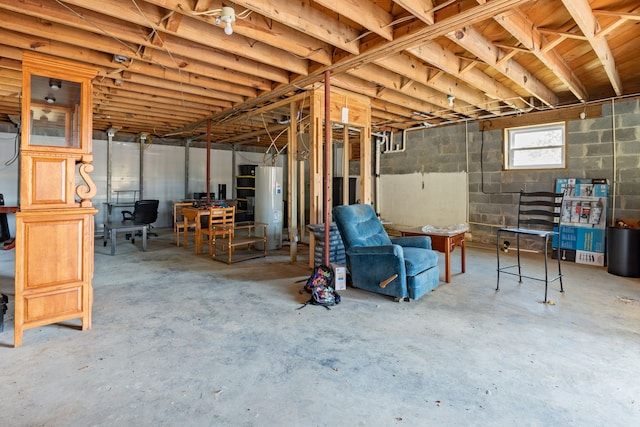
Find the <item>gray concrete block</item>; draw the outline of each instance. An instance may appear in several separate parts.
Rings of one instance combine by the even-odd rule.
[[[634,155],[638,161],[638,154],[640,154],[640,140],[622,141],[618,141],[616,145],[617,155],[619,156],[630,155]]]
[[[620,129],[616,129],[615,136],[616,142],[625,141],[638,141],[640,138],[640,128],[624,128]]]
[[[618,117],[619,116],[627,114],[640,114],[640,100],[636,99],[635,100],[621,101],[616,101],[614,104],[615,115]],[[612,107],[611,103],[603,104],[603,115],[611,116],[612,112]]]
[[[609,143],[600,143],[598,144],[590,144],[585,146],[586,150],[585,156],[613,156],[613,145]]]
[[[592,131],[604,130],[608,130],[612,129],[613,125],[613,121],[612,121],[610,116],[605,116],[596,118],[589,121],[589,130]]]
[[[627,128],[640,127],[640,112],[634,112],[634,113],[617,116],[616,121],[616,126],[622,128]]]
[[[625,196],[625,200],[633,198],[630,196],[640,196],[640,185],[637,183],[619,183],[616,189],[619,196]]]
[[[627,170],[631,171],[632,173],[639,174],[638,168],[640,168],[640,158],[637,156],[624,155],[620,155],[616,157],[617,168],[619,174]]]
[[[591,131],[593,132],[584,132],[570,133],[568,137],[568,143],[573,145],[599,143],[600,141],[600,133]]]

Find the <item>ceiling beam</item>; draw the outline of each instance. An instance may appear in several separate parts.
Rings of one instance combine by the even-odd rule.
[[[375,43],[367,47],[366,51],[358,55],[344,57],[329,67],[319,67],[312,70],[309,75],[295,78],[288,84],[284,84],[263,95],[235,107],[237,109],[249,109],[267,103],[272,100],[322,81],[326,70],[332,71],[333,75],[345,72],[353,68],[358,67],[382,58],[391,52],[395,52],[422,44],[439,36],[443,36],[452,30],[461,27],[466,24],[471,24],[491,18],[496,15],[509,9],[527,0],[493,0],[487,4],[472,7],[450,18],[437,22],[433,25],[418,29],[413,31],[409,28],[404,28],[401,35],[396,35],[394,40],[383,43]],[[177,131],[181,133],[188,133],[190,128],[201,126],[199,121]],[[223,120],[226,115],[222,113],[209,118],[213,120]]]
[[[443,47],[435,41],[430,41],[418,47],[408,49],[407,51],[418,58],[441,69],[473,87],[483,88],[486,95],[492,99],[504,99],[506,104],[519,110],[523,110],[528,107],[520,98],[519,94],[508,88],[480,70],[473,67],[466,67],[466,63],[463,65],[460,58],[453,52]]]
[[[594,10],[594,15],[606,16],[610,17],[614,17],[618,18],[612,23],[605,27],[604,25],[598,33],[596,37],[606,37],[610,33],[614,31],[619,27],[623,25],[629,21],[635,21],[640,20],[640,5],[630,12],[626,13],[622,12],[614,12],[610,14],[607,13],[603,14],[597,13]]]
[[[433,0],[394,0],[397,4],[427,24],[431,25],[435,23],[434,12],[434,4]]]
[[[582,83],[573,72],[571,68],[556,50],[546,51],[540,49],[548,43],[545,36],[538,31],[533,23],[521,12],[516,10],[498,15],[493,19],[497,22],[511,34],[546,66],[569,88],[579,101],[584,102],[588,101],[589,97],[586,89]]]
[[[159,51],[150,43],[146,43],[153,53],[144,58],[138,51],[139,43],[145,41],[140,34],[132,32],[128,25],[116,25],[105,28],[111,36],[106,38],[103,34],[93,34],[96,28],[83,21],[83,25],[92,27],[89,32],[67,26],[63,24],[80,19],[65,9],[54,11],[20,3],[24,9],[17,8],[15,3],[10,0],[0,0],[0,9],[6,9],[3,13],[3,27],[24,34],[41,37],[46,40],[31,43],[29,49],[41,51],[52,42],[58,41],[82,47],[91,46],[92,49],[107,53],[112,56],[117,54],[143,61],[155,63],[155,53],[160,52],[159,58],[169,59],[156,64],[179,71],[191,62],[210,64],[215,69],[225,68],[256,76],[260,79],[267,79],[283,83],[289,81],[288,73],[273,66],[245,59],[241,59],[221,51],[166,35],[163,40],[164,49]],[[92,19],[100,20],[99,15],[93,14]],[[75,59],[82,59],[82,55],[78,55]],[[180,55],[170,53],[179,51]]]
[[[571,15],[582,32],[587,39],[602,65],[617,96],[621,96],[623,92],[620,76],[616,67],[615,60],[608,43],[604,37],[597,37],[599,30],[599,25],[587,0],[562,0],[562,2]]]
[[[414,56],[403,54],[398,54],[376,61],[377,64],[387,69],[433,89],[439,92],[440,97],[443,101],[442,107],[448,107],[447,95],[453,95],[456,100],[460,100],[473,105],[477,108],[500,114],[496,104],[491,105],[490,100],[482,92],[473,89],[467,85],[457,80],[450,75],[439,73],[431,67],[425,65]],[[456,108],[449,108],[456,111]],[[459,105],[454,104],[455,107]]]
[[[230,108],[234,105],[230,101],[214,99],[206,95],[206,91],[202,91],[198,93],[183,92],[178,95],[176,91],[168,89],[136,83],[124,80],[119,84],[114,83],[113,79],[101,79],[99,78],[94,81],[93,89],[95,93],[99,92],[115,94],[120,93],[131,93],[131,97],[135,97],[137,93],[160,97],[173,98],[176,104],[183,102],[194,102],[226,108]]]
[[[177,102],[175,98],[164,97],[156,95],[137,93],[132,93],[127,96],[114,96],[108,92],[95,92],[93,96],[94,103],[98,103],[102,106],[127,105],[144,107],[149,108],[150,104],[155,109],[171,111],[175,110],[186,112],[191,112],[195,111],[202,116],[209,114],[213,114],[222,110],[222,107],[184,100]]]
[[[637,8],[630,12],[613,11],[601,10],[596,10],[598,9],[592,11],[594,15],[601,16],[607,16],[619,18],[629,20],[640,21],[640,13],[637,12]]]
[[[323,6],[362,25],[365,28],[387,40],[393,40],[393,29],[392,24],[394,17],[376,4],[372,2],[371,3],[354,0],[314,0],[314,2]]]
[[[445,118],[449,115],[451,110],[464,114],[465,110],[470,109],[461,102],[458,106],[449,107],[446,95],[422,84],[403,85],[402,81],[407,79],[402,76],[379,66],[371,64],[364,67],[359,67],[348,72],[349,80],[343,75],[338,76],[331,81],[336,81],[336,86],[347,81],[349,85],[341,85],[350,91],[360,93],[388,104],[393,104],[417,111],[429,111],[432,115]],[[370,81],[376,81],[385,88],[382,92],[372,93],[374,86]],[[367,88],[367,92],[362,91],[358,88]]]
[[[203,85],[184,84],[180,82],[174,82],[163,79],[160,79],[136,73],[127,73],[127,77],[123,81],[149,86],[160,89],[160,88],[173,91],[177,94],[188,93],[210,98],[217,99],[233,103],[241,103],[247,98],[240,94],[235,94],[227,92],[221,92],[212,88],[207,87]]]
[[[359,42],[359,31],[313,8],[308,0],[289,1],[285,0],[234,0],[234,4],[255,11],[264,16],[303,33],[305,33],[345,51],[355,54],[360,53]]]
[[[236,14],[236,20],[233,26],[234,34],[239,34],[248,38],[286,51],[298,57],[312,60],[327,65],[331,65],[333,47],[329,43],[323,42],[307,34],[296,31],[271,19],[267,20],[257,14],[252,14],[241,18]],[[187,15],[215,26],[215,15],[204,13],[220,9],[223,5],[220,0],[209,1],[205,4],[200,2],[192,9],[188,9],[188,3],[183,0],[144,0],[146,1],[176,12]],[[242,11],[235,11],[241,14]]]
[[[510,79],[519,86],[539,99],[544,103],[550,106],[556,106],[558,103],[558,99],[554,92],[547,87],[526,69],[513,59],[501,61],[501,58],[505,56],[505,52],[496,46],[479,32],[471,26],[467,26],[456,30],[447,34],[448,38],[479,58],[488,65],[494,68]]]
[[[121,27],[123,22],[128,22],[147,29],[146,34],[151,34],[157,31],[163,34],[172,34],[183,39],[212,48],[216,48],[224,43],[224,50],[230,54],[260,62],[266,57],[279,64],[279,67],[294,73],[303,75],[308,73],[308,64],[304,59],[298,58],[281,49],[261,43],[253,43],[245,37],[237,34],[232,37],[227,36],[223,31],[223,29],[192,17],[184,16],[179,26],[174,33],[168,33],[161,23],[164,17],[164,11],[157,7],[146,2],[124,2],[112,1],[88,2],[84,0],[65,0],[65,3],[73,4],[84,15],[87,9],[93,12],[102,14],[101,24],[106,21],[105,14],[111,16],[113,20],[120,21],[112,23],[114,27]],[[71,21],[84,26],[86,31],[100,31],[94,26],[76,18]],[[163,48],[177,54],[181,51],[169,49],[163,42]],[[143,38],[137,41],[143,45],[151,45]],[[51,1],[56,4],[54,0],[36,0],[45,4]],[[164,35],[162,39],[164,43]]]

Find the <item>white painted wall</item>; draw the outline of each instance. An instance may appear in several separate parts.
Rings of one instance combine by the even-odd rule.
[[[159,199],[158,219],[153,226],[162,227],[173,226],[173,202],[184,198],[185,184],[184,160],[185,152],[185,147],[161,145],[153,145],[144,150],[143,157],[144,161],[143,168],[144,179],[143,186],[143,198],[148,199]]]
[[[232,152],[228,150],[211,150],[210,187],[210,192],[215,193],[217,199],[219,197],[218,190],[218,184],[226,184],[227,198],[232,198],[231,187],[234,175],[232,169]],[[191,198],[194,192],[206,192],[206,149],[200,148],[189,148],[189,177],[188,194]],[[184,168],[181,173],[184,175]],[[184,165],[184,155],[182,164]]]
[[[16,148],[16,134],[6,133],[0,133],[0,192],[4,195],[5,206],[15,206],[19,204],[19,184],[17,179],[19,172],[19,159],[15,160],[11,165],[5,164],[12,159],[15,153]],[[15,236],[15,214],[7,214],[8,223],[11,236]],[[17,142],[19,146],[19,139]]]
[[[397,175],[383,175],[380,179],[380,212],[382,220],[392,222],[395,227],[414,227],[428,225],[443,226],[467,223],[467,176],[463,171],[456,173],[420,173]]]
[[[206,150],[202,148],[189,148],[189,182],[185,196],[185,147],[152,144],[143,152],[144,164],[143,198],[160,200],[158,220],[155,227],[172,227],[172,207],[173,201],[191,197],[194,192],[204,192],[206,188]],[[115,199],[115,190],[139,190],[140,160],[140,149],[138,144],[130,142],[112,141],[112,203]],[[4,194],[5,205],[19,205],[19,160],[10,165],[4,165],[13,157],[16,134],[10,133],[0,133],[0,193]],[[91,177],[97,187],[97,193],[93,200],[93,204],[99,211],[95,217],[95,231],[100,234],[107,217],[107,140],[93,140],[93,170]],[[211,177],[210,190],[218,194],[218,184],[226,184],[227,198],[235,197],[232,192],[233,183],[237,172],[232,170],[233,160],[233,152],[229,150],[211,150]],[[236,164],[263,164],[264,153],[236,152]],[[8,219],[11,235],[15,236],[15,215],[9,214]],[[113,208],[111,219],[121,218],[121,210],[132,210],[132,208]],[[276,163],[281,166],[283,161],[280,157]]]
[[[448,225],[466,222],[467,190],[465,173],[417,173],[406,175],[382,176],[380,180],[380,210],[382,218],[399,226]],[[172,225],[172,202],[184,198],[185,160],[185,149],[181,147],[161,145],[151,145],[144,153],[144,198],[159,198],[160,204],[157,227],[168,227]],[[112,145],[112,191],[139,189],[139,146],[133,143],[114,141]],[[18,161],[8,166],[4,165],[13,155],[15,134],[0,132],[0,191],[4,196],[6,205],[18,205]],[[107,141],[93,140],[94,171],[90,174],[98,189],[97,195],[93,200],[94,206],[100,210],[95,219],[97,232],[101,230],[106,217],[106,200]],[[233,151],[228,150],[211,150],[211,191],[217,192],[219,184],[227,184],[227,198],[234,197],[231,190],[236,171],[232,170]],[[206,149],[190,148],[189,155],[190,164],[188,194],[205,191],[206,163]],[[263,153],[236,152],[236,165],[247,164],[262,165],[265,160]],[[11,234],[15,235],[15,217],[8,215]],[[285,155],[277,159],[276,166],[286,166]],[[119,218],[121,209],[112,212],[112,218]]]

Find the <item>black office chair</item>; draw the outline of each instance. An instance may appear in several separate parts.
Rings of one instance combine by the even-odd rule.
[[[126,221],[133,221],[134,224],[146,224],[150,230],[153,223],[157,220],[158,212],[159,200],[140,200],[135,202],[134,211],[122,211],[123,222]],[[157,233],[149,232],[148,230],[147,234],[157,236]],[[129,233],[126,237],[128,239],[132,237]],[[133,238],[131,242],[135,242]],[[136,234],[141,236],[141,233]]]
[[[500,273],[519,276],[519,284],[523,277],[530,279],[545,282],[544,304],[547,302],[547,291],[548,283],[558,280],[560,281],[560,292],[564,292],[562,281],[560,258],[558,255],[558,274],[549,279],[547,262],[550,239],[559,235],[559,231],[564,193],[542,192],[534,192],[528,193],[520,191],[517,224],[516,228],[500,228],[497,232],[497,282],[496,291],[499,290]],[[542,238],[544,247],[541,249],[544,254],[544,278],[527,276],[522,274],[520,254],[520,242],[521,236],[531,238]],[[500,253],[503,249],[500,244],[502,233],[510,233],[516,235],[517,264],[505,266],[500,266]],[[503,246],[508,249],[509,244],[506,240]],[[517,267],[517,271],[508,271]]]

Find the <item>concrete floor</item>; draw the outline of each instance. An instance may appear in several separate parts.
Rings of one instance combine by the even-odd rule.
[[[4,426],[400,426],[502,426],[511,425],[548,426],[638,426],[640,402],[640,280],[611,276],[604,268],[564,264],[566,294],[560,294],[556,283],[549,290],[555,305],[542,304],[543,284],[527,282],[519,286],[514,278],[501,279],[501,292],[495,292],[495,252],[469,247],[466,274],[459,274],[459,250],[452,257],[453,280],[417,301],[396,304],[389,298],[351,288],[342,292],[343,302],[329,311],[315,305],[296,310],[308,297],[299,293],[302,284],[295,282],[309,275],[306,252],[295,266],[289,263],[287,250],[272,252],[269,257],[229,266],[171,245],[171,230],[161,230],[161,235],[150,239],[147,253],[122,239],[113,258],[96,239],[93,328],[83,332],[60,324],[25,331],[23,347],[13,349],[13,272],[15,251],[0,251],[0,291],[11,295],[5,330],[0,336],[0,424]]]

